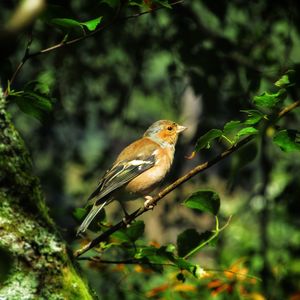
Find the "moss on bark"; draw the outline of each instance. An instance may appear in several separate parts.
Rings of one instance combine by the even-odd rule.
[[[52,220],[50,219],[40,187],[39,180],[31,174],[31,161],[23,141],[13,125],[6,110],[5,101],[0,92],[0,255],[0,265],[4,266],[5,273],[0,275],[0,299],[18,300],[23,299],[94,299],[87,285],[79,275],[68,255],[66,245],[60,237]]]

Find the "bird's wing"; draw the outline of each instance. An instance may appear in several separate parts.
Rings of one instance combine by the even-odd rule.
[[[88,205],[96,204],[98,205],[105,201],[105,197],[113,191],[121,187],[142,173],[154,166],[155,162],[155,156],[152,152],[150,156],[141,156],[136,159],[119,161],[114,164],[112,168],[107,171],[104,176],[101,180],[96,189],[90,196],[88,199]]]

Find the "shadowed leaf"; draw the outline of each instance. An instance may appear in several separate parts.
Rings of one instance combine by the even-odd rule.
[[[197,152],[204,148],[205,148],[209,149],[211,145],[211,142],[215,139],[221,136],[222,136],[222,131],[218,129],[212,129],[198,139],[195,149]]]
[[[208,231],[205,232],[200,234],[194,229],[188,229],[183,232],[177,237],[177,246],[178,256],[183,257],[189,253],[194,249],[204,242],[208,240],[211,237],[212,233]]]
[[[295,130],[283,130],[278,132],[277,132],[273,139],[274,143],[281,148],[281,150],[285,152],[300,151],[300,132],[299,132]]]
[[[258,106],[260,107],[267,108],[274,108],[278,103],[282,101],[283,97],[285,94],[285,89],[280,89],[277,93],[273,93],[265,92],[259,96],[255,96],[253,100],[253,103]]]
[[[210,213],[216,216],[218,212],[220,207],[220,199],[218,195],[218,194],[213,191],[209,190],[202,190],[194,193],[187,199],[184,201],[184,205],[189,208],[191,208],[199,211],[206,212]]]

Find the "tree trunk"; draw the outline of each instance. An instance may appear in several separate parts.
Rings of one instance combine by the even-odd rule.
[[[59,235],[52,220],[50,219],[40,187],[39,180],[31,174],[31,161],[23,141],[14,127],[6,110],[5,101],[0,88],[0,296],[0,300],[51,299],[93,299],[94,297],[86,284],[77,271],[68,254],[66,245]]]

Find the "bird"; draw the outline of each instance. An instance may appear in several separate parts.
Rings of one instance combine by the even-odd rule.
[[[122,201],[133,200],[144,197],[146,200],[144,204],[146,208],[150,199],[149,193],[157,187],[165,177],[171,167],[174,157],[175,147],[179,134],[188,128],[169,120],[160,120],[155,122],[147,129],[142,137],[125,147],[117,157],[111,168],[107,170],[99,182],[97,187],[93,193],[88,197],[86,207],[92,207],[77,231],[77,236],[85,232],[92,221],[106,205],[117,199],[123,208]]]

